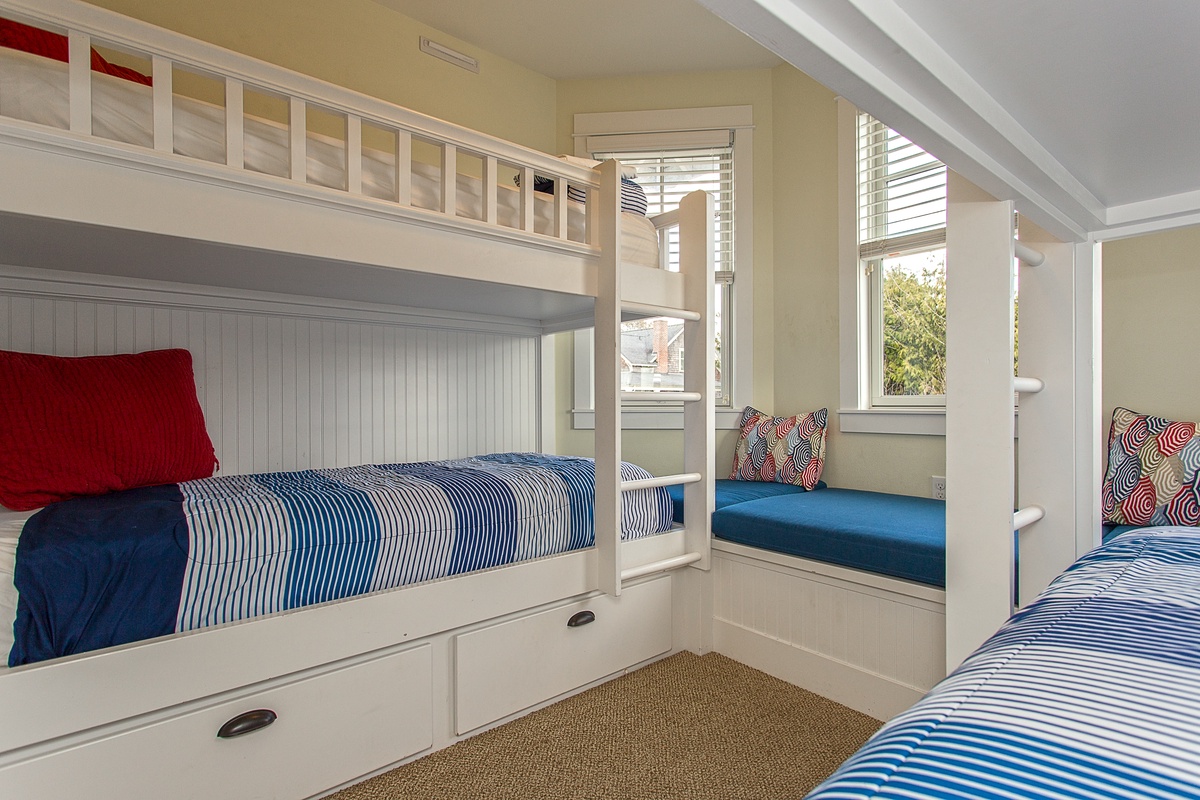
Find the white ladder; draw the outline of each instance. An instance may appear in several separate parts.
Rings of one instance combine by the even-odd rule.
[[[713,200],[706,192],[694,192],[685,197],[679,207],[680,271],[684,282],[683,309],[622,300],[619,216],[620,212],[619,164],[612,160],[601,165],[600,207],[597,214],[601,252],[595,310],[595,441],[596,499],[594,516],[597,554],[596,588],[611,595],[620,595],[623,582],[640,576],[694,564],[703,569],[709,568],[715,426],[713,366],[716,358],[713,323],[714,259],[712,230]],[[620,391],[621,321],[624,314],[673,317],[684,320],[684,391],[680,393],[629,393]],[[621,404],[634,400],[640,402],[683,403],[684,473],[627,482],[621,478]],[[623,492],[684,483],[684,554],[623,569],[620,542]]]

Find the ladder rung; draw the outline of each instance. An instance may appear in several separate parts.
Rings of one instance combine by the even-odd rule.
[[[630,313],[647,316],[661,316],[680,319],[688,321],[699,321],[702,315],[698,312],[655,305],[631,302],[621,302],[621,309]]]
[[[702,398],[701,393],[693,392],[652,391],[650,392],[621,392],[620,397],[621,403],[636,402],[653,402],[658,403],[699,402]]]
[[[1014,240],[1014,252],[1017,258],[1029,266],[1036,267],[1044,263],[1045,258],[1044,254],[1028,246],[1017,240]]]
[[[620,487],[622,492],[661,487],[679,484],[695,483],[702,480],[702,475],[698,473],[682,473],[684,474],[671,475],[634,480],[622,481]]]
[[[699,553],[694,552],[623,570],[621,574],[621,580],[623,581],[649,574],[679,568],[700,561],[703,556]]]
[[[1013,516],[1013,526],[1014,530],[1019,530],[1031,524],[1040,520],[1044,517],[1044,510],[1041,506],[1033,505],[1018,510]]]
[[[1040,379],[1027,377],[1014,377],[1014,391],[1022,393],[1037,393],[1043,390],[1045,386],[1044,382]]]

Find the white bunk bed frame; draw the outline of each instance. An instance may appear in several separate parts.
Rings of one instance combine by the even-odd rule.
[[[883,718],[898,712],[970,653],[1012,613],[1015,602],[1028,602],[1077,557],[1099,544],[1106,427],[1101,400],[1101,244],[1106,241],[1200,223],[1200,188],[1108,207],[1081,183],[952,55],[954,42],[945,45],[915,21],[937,7],[894,0],[791,0],[699,0],[710,10],[849,102],[881,119],[940,158],[952,171],[948,187],[947,260],[955,266],[947,285],[947,583],[943,592],[796,559],[774,558],[714,545],[715,640],[724,653],[722,628],[743,661]],[[1020,260],[1020,377],[1013,376],[1013,259]],[[836,624],[798,624],[779,610],[799,602],[818,612],[835,608]],[[904,647],[883,659],[875,643],[888,624],[899,626]],[[1022,6],[1011,11],[1015,31],[1041,18]],[[1014,397],[1019,396],[1020,448],[1015,447]],[[854,293],[843,290],[842,314],[853,313]],[[1014,530],[1019,534],[1019,573],[1014,568]],[[1001,41],[1023,41],[1009,32],[993,35]],[[1019,212],[1019,241],[1014,240],[1014,212]]]
[[[947,587],[945,591],[722,543],[714,546],[712,577],[689,568],[646,580],[638,573],[709,558],[705,528],[622,546],[603,536],[594,550],[21,670],[0,677],[0,715],[27,723],[0,731],[0,786],[20,769],[40,781],[59,769],[103,776],[126,757],[165,754],[178,730],[212,738],[211,725],[260,698],[306,697],[309,685],[345,701],[346,709],[306,720],[316,748],[330,748],[356,775],[379,768],[384,760],[372,740],[387,740],[391,753],[420,753],[647,657],[646,641],[650,650],[713,648],[884,718],[905,707],[995,629],[1014,607],[1013,529],[1020,529],[1020,598],[1027,600],[1100,537],[1099,490],[1103,458],[1099,356],[1100,241],[1200,222],[1197,193],[1111,209],[1088,197],[1014,121],[891,3],[848,0],[701,0],[705,5],[831,89],[896,127],[950,164],[948,250],[957,277],[948,284]],[[85,64],[89,36],[151,57],[158,98],[171,92],[159,79],[173,60],[221,76],[234,103],[245,83],[287,96],[295,120],[310,102],[442,143],[443,163],[453,166],[459,151],[481,155],[485,182],[499,163],[520,166],[526,188],[534,171],[590,190],[589,242],[537,235],[434,212],[174,158],[165,134],[152,153],[88,137],[86,104],[79,105],[67,132],[0,119],[0,158],[9,185],[52,185],[52,192],[0,193],[0,240],[27,255],[26,266],[61,270],[64,256],[89,256],[97,273],[266,291],[284,281],[298,294],[396,303],[402,285],[406,306],[491,315],[551,332],[594,323],[597,329],[597,521],[609,531],[616,497],[620,397],[608,357],[622,301],[701,311],[699,280],[622,264],[610,213],[617,203],[617,173],[591,172],[69,0],[0,0],[3,12],[71,32],[73,62]],[[564,657],[566,683],[533,695],[519,674],[529,661],[510,642],[525,634],[555,653],[561,621],[542,631],[542,620],[576,612],[582,596],[618,608],[655,607],[653,631],[623,627],[588,659]],[[689,520],[706,519],[711,500],[711,401],[704,387],[689,409],[687,442],[704,442],[686,456],[687,471],[703,477],[688,488]],[[116,230],[120,245],[187,242],[172,272],[104,247]],[[361,677],[433,689],[394,692],[375,716],[343,682]],[[287,740],[287,763],[299,786],[333,785],[323,763]],[[166,760],[160,784],[209,787],[201,773],[226,754],[210,752],[193,767]],[[1011,375],[1012,262],[1021,257],[1021,379]],[[331,224],[347,235],[337,243],[296,234]],[[240,270],[213,268],[211,256],[238,247]],[[134,688],[126,677],[146,673],[145,653],[154,653],[156,678]],[[1020,390],[1021,449],[1014,452],[1013,396]],[[423,722],[389,728],[397,707]],[[72,88],[86,93],[87,67],[74,66]],[[482,271],[478,265],[499,251],[520,253]],[[157,98],[155,119],[169,130],[169,104]],[[125,201],[105,206],[100,186],[123,193]],[[407,250],[399,253],[389,237],[402,227]],[[371,737],[352,727],[355,718],[370,718]],[[1014,210],[1022,212],[1019,243],[1012,240]],[[327,286],[330,264],[338,264],[338,286]],[[215,658],[217,651],[241,654],[237,661]],[[885,45],[858,52],[870,37]],[[52,240],[53,259],[36,247]]]
[[[289,294],[430,309],[451,329],[462,315],[542,333],[596,325],[596,548],[9,670],[0,679],[0,794],[13,797],[242,796],[315,796],[429,751],[668,652],[702,646],[700,574],[707,568],[713,473],[713,352],[712,199],[698,192],[655,225],[680,227],[680,272],[628,264],[621,259],[619,165],[609,161],[593,171],[71,0],[0,0],[0,15],[69,35],[70,130],[61,130],[1,117],[0,258],[22,262],[0,279],[0,289],[20,291],[63,268],[187,289],[192,283],[258,293],[286,287]],[[689,356],[685,390],[685,474],[638,482],[620,482],[619,322],[625,315],[667,314],[683,318]],[[94,42],[145,56],[153,64],[153,150],[91,136],[90,50]],[[172,153],[172,69],[176,65],[224,80],[227,114],[227,164],[202,163]],[[280,178],[242,170],[239,129],[243,90],[247,85],[288,99],[292,177]],[[630,489],[684,482],[688,526],[650,539],[620,543],[620,493]],[[309,186],[305,177],[305,115],[310,104],[345,117],[348,184],[345,191]],[[396,132],[399,196],[393,203],[361,195],[361,128],[365,122]],[[404,185],[413,137],[434,143],[441,152],[443,208],[437,212],[408,206]],[[480,161],[486,198],[481,221],[455,215],[456,159],[464,152]],[[496,225],[496,175],[501,164],[521,173],[521,221],[518,229]],[[552,176],[557,184],[553,235],[533,232],[533,174]],[[263,707],[278,713],[278,721],[256,735],[219,740],[215,732],[231,717]],[[566,183],[588,190],[586,243],[567,239]],[[567,625],[583,611],[593,612],[591,625]]]

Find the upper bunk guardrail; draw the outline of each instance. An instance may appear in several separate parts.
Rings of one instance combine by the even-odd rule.
[[[236,170],[252,181],[285,182],[297,191],[322,193],[328,198],[352,198],[357,203],[384,203],[401,216],[415,216],[431,222],[594,257],[599,251],[599,226],[593,212],[571,207],[567,189],[584,193],[595,209],[600,181],[593,170],[484,134],[75,0],[0,0],[0,16],[67,36],[69,56],[67,67],[68,130],[77,137],[128,156],[141,150],[146,157],[186,162],[188,170],[215,166],[178,153],[176,142],[177,109],[192,98],[174,91],[178,71],[218,82],[224,91],[224,156],[216,166]],[[94,135],[93,126],[93,90],[98,74],[91,69],[91,51],[96,45],[149,62],[152,87],[137,87],[148,99],[149,141],[141,146]],[[286,128],[287,174],[265,175],[246,166],[247,96],[253,94],[284,100],[287,110]],[[309,111],[340,123],[343,134],[332,137],[335,150],[340,146],[344,163],[340,187],[310,181],[308,162],[311,148],[330,146],[330,136],[309,130]],[[394,194],[388,198],[364,191],[364,132],[393,139],[396,147],[381,160],[394,165]],[[479,181],[480,202],[467,214],[458,201],[463,180]],[[416,202],[413,180],[432,179],[433,207]],[[534,176],[551,178],[556,189],[551,199],[534,192]],[[501,174],[514,175],[516,186],[502,184]],[[424,143],[422,155],[414,158],[414,143]]]

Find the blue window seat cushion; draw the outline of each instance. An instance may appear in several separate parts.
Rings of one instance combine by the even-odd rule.
[[[712,523],[714,536],[723,540],[941,587],[945,587],[945,503],[935,499],[852,490],[827,488],[821,491],[789,494],[727,505],[714,512]]]
[[[1139,529],[1147,526],[1139,525],[1120,525],[1104,524],[1102,527],[1102,541],[1106,542],[1116,536],[1131,530]]]
[[[715,484],[715,508],[719,510],[727,506],[752,500],[783,495],[802,494],[808,491],[802,486],[783,483],[724,479],[716,479]],[[674,505],[674,522],[683,524],[684,518],[683,500],[684,496],[684,486],[680,484],[667,487]],[[819,481],[814,490],[825,488],[826,484]]]

